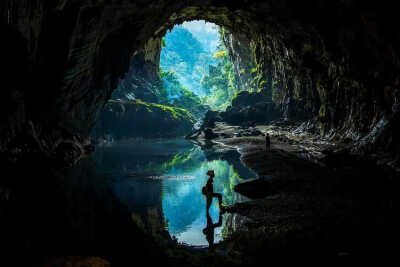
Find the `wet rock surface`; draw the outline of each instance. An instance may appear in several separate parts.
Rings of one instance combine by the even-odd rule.
[[[235,137],[235,132],[254,132],[244,127],[232,126],[217,122],[213,131],[220,136],[212,140],[197,139],[205,151],[207,159],[224,159],[230,162],[237,173],[241,174],[244,163],[258,175],[258,179],[236,186],[235,190],[255,199],[248,202],[238,203],[227,208],[234,231],[229,232],[223,242],[217,245],[215,253],[208,253],[206,249],[179,246],[162,231],[161,213],[154,209],[148,211],[152,223],[146,224],[139,216],[125,211],[107,190],[92,190],[92,186],[102,186],[109,181],[105,178],[92,177],[96,182],[81,178],[89,171],[82,165],[77,166],[66,181],[58,168],[49,173],[39,158],[21,168],[15,167],[10,171],[17,177],[26,177],[22,180],[8,179],[8,185],[0,184],[0,211],[4,219],[0,223],[4,240],[15,240],[6,244],[2,251],[16,250],[29,251],[34,248],[58,252],[73,248],[72,252],[97,255],[114,265],[121,266],[136,262],[138,258],[152,262],[155,256],[171,266],[228,266],[259,265],[267,256],[270,263],[291,261],[295,257],[296,262],[320,258],[341,262],[365,259],[365,253],[379,257],[390,257],[393,252],[391,233],[395,229],[393,203],[396,177],[390,170],[386,170],[362,158],[350,155],[343,149],[340,153],[326,152],[333,151],[341,146],[306,133],[292,134],[298,128],[281,125],[255,126],[255,130],[271,133],[271,149],[266,152],[264,135]],[[27,217],[35,219],[29,228],[14,228],[15,221],[25,222]],[[31,236],[31,229],[41,229],[42,236]],[[29,210],[24,213],[15,212],[17,207],[27,206]],[[69,225],[74,226],[76,231],[60,231]],[[86,232],[87,227],[94,230],[93,235]],[[43,261],[39,254],[36,261]],[[48,184],[44,189],[42,183]],[[19,229],[25,229],[22,234]],[[61,243],[57,240],[67,240]],[[226,138],[221,137],[224,132]]]
[[[110,189],[111,180],[109,176],[96,174],[93,159],[86,157],[72,168],[66,167],[62,168],[43,158],[36,157],[24,162],[20,162],[16,165],[8,165],[0,183],[0,232],[2,237],[0,241],[0,248],[2,252],[2,266],[111,266],[119,266],[134,265],[141,262],[157,263],[159,259],[167,262],[166,249],[173,244],[168,234],[164,228],[162,214],[158,209],[149,209],[148,214],[151,220],[148,224],[140,224],[138,219],[126,206],[122,205]],[[16,252],[20,253],[25,257],[14,257]],[[68,257],[68,255],[81,255],[76,257]]]
[[[366,250],[381,255],[394,256],[388,237],[395,227],[392,221],[394,214],[393,206],[394,196],[393,187],[400,174],[396,170],[379,164],[372,158],[368,159],[350,152],[349,143],[336,142],[302,131],[307,125],[297,127],[280,125],[256,126],[260,131],[269,133],[271,137],[271,150],[265,150],[265,136],[246,136],[236,137],[243,127],[231,126],[217,122],[214,132],[220,135],[223,131],[228,138],[218,138],[212,141],[214,149],[237,149],[241,155],[241,161],[257,173],[258,178],[235,186],[235,191],[255,200],[228,206],[227,212],[245,217],[242,228],[232,233],[222,244],[234,261],[247,262],[259,262],[266,251],[274,251],[274,255],[268,255],[274,261],[288,251],[302,259],[315,256],[315,251],[321,257],[337,262],[347,262],[364,257]]]
[[[23,128],[23,132],[18,134],[12,142],[0,150],[0,158],[4,165],[5,166],[22,164],[31,160],[39,158],[49,162],[49,164],[57,165],[61,167],[72,166],[76,164],[81,160],[89,153],[91,153],[94,149],[90,139],[84,135],[74,134],[67,129],[59,125],[49,125],[43,126],[40,124],[36,124],[29,120],[28,123],[22,126]],[[5,176],[3,180],[8,180]]]
[[[264,197],[273,195],[281,191],[283,186],[279,186],[279,182],[277,182],[271,181],[272,177],[264,177],[262,178],[256,179],[252,181],[245,182],[235,186],[234,190],[245,196],[253,199],[264,198]]]
[[[281,117],[283,115],[277,109],[272,102],[269,102],[264,93],[250,93],[246,91],[243,91],[238,93],[236,97],[232,100],[232,104],[221,115],[224,121],[236,125],[242,125],[259,123],[268,123]]]

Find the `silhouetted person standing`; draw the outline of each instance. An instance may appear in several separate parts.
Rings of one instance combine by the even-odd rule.
[[[267,132],[265,136],[266,144],[266,151],[269,151],[270,149],[270,143],[271,145],[270,137],[268,133]]]
[[[203,229],[203,233],[206,237],[207,241],[209,244],[209,249],[210,251],[214,251],[214,232],[215,228],[222,226],[222,216],[220,212],[219,217],[219,219],[217,223],[215,224],[213,224],[212,219],[208,211],[208,209],[206,214],[207,218],[207,223],[206,228]]]
[[[206,185],[203,187],[202,192],[206,197],[207,202],[206,209],[208,213],[208,211],[211,205],[212,201],[212,200],[214,197],[218,198],[219,204],[220,209],[222,209],[222,195],[219,193],[214,193],[213,186],[213,180],[215,176],[214,172],[213,170],[209,170],[206,174],[210,177],[209,178],[207,181]]]

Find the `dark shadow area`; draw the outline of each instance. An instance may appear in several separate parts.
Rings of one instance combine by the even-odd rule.
[[[8,171],[8,186],[1,185],[2,190],[0,227],[2,236],[0,246],[2,253],[4,266],[34,266],[44,264],[44,256],[59,255],[96,255],[112,262],[116,266],[133,265],[145,261],[150,262],[154,259],[167,257],[150,235],[144,232],[132,221],[129,209],[120,202],[111,192],[108,178],[97,175],[93,168],[93,163],[88,159],[73,169],[51,170],[51,166],[41,161],[28,163]],[[13,257],[17,251],[25,257]],[[8,193],[7,197],[3,195],[5,189]]]
[[[208,224],[211,217],[203,218],[205,202],[200,189],[205,176],[205,170],[209,167],[203,152],[189,142],[183,140],[157,140],[142,142],[119,144],[109,147],[98,147],[94,153],[81,161],[74,167],[61,167],[45,158],[30,158],[21,165],[7,164],[0,188],[0,229],[1,233],[0,248],[6,258],[3,258],[5,266],[40,266],[48,261],[48,256],[67,255],[98,256],[112,263],[112,266],[124,266],[146,261],[150,264],[165,260],[166,265],[174,261],[166,253],[167,248],[178,248],[168,232],[184,233],[199,216]],[[208,164],[218,168],[219,180],[215,183],[219,191],[229,187],[228,179],[236,179],[236,173],[225,160],[210,160]],[[234,203],[236,199],[232,192],[225,192],[224,198],[227,203]],[[179,193],[191,181],[190,195]],[[199,237],[203,235],[201,226],[190,231]],[[16,251],[28,257],[13,258],[12,254]],[[218,213],[213,206],[210,211],[214,217]],[[185,173],[198,176],[183,178]],[[168,228],[165,216],[169,219]],[[195,179],[186,181],[178,179]],[[218,226],[222,225],[221,217]]]

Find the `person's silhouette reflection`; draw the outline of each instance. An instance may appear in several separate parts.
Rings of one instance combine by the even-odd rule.
[[[214,251],[214,232],[215,228],[223,226],[222,225],[222,215],[220,211],[219,216],[218,223],[214,224],[208,211],[208,209],[206,213],[207,219],[207,224],[206,228],[203,229],[203,233],[206,237],[207,240],[209,244],[209,249],[210,251]]]

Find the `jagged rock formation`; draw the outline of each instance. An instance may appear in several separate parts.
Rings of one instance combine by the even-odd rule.
[[[251,123],[266,124],[272,121],[282,117],[282,113],[277,109],[276,105],[267,99],[264,92],[256,92],[250,93],[247,91],[242,91],[237,94],[232,101],[232,104],[227,108],[225,112],[221,113],[222,118],[227,122],[238,125]]]
[[[236,83],[239,91],[256,91],[254,84],[253,69],[255,72],[254,60],[252,57],[252,52],[250,46],[250,41],[246,35],[240,32],[232,33],[225,29],[221,32],[222,39],[229,52],[230,57],[234,66],[235,76]]]
[[[192,130],[194,119],[192,115],[184,109],[176,108],[159,104],[144,102],[140,100],[126,101],[120,101],[110,100],[106,105],[104,110],[94,130],[94,137],[102,138],[109,135],[116,139],[124,139],[138,137],[172,137],[183,136]]]
[[[174,103],[167,103],[165,94],[165,83],[160,76],[160,54],[161,52],[160,39],[155,39],[151,39],[140,52],[133,56],[129,69],[114,91],[111,97],[114,101],[109,101],[106,105],[104,110],[100,116],[94,129],[90,135],[95,139],[105,139],[103,140],[139,137],[172,137],[183,136],[193,129],[194,119],[191,115],[198,116],[206,111],[204,105],[193,105],[188,107],[184,107],[177,101]],[[191,114],[181,109],[186,108]]]
[[[57,1],[5,0],[0,3],[0,27],[3,33],[2,68],[7,70],[4,76],[1,97],[3,101],[0,126],[0,151],[8,151],[13,148],[17,137],[29,120],[40,128],[43,123],[56,130],[59,124],[73,133],[88,134],[119,80],[129,68],[130,60],[144,49],[153,59],[157,57],[158,45],[146,46],[149,42],[155,44],[174,24],[193,19],[202,19],[211,21],[226,27],[233,33],[242,32],[249,39],[255,71],[252,75],[257,78],[256,88],[262,92],[266,102],[270,102],[288,119],[305,120],[317,117],[320,132],[336,134],[356,140],[364,137],[362,144],[375,148],[376,142],[394,147],[398,145],[396,123],[400,81],[399,35],[394,27],[397,21],[396,10],[392,4],[375,1],[347,1],[321,0],[299,1],[295,0],[241,1],[214,0],[200,1],[123,1],[61,0]]]
[[[159,89],[163,86],[160,78],[159,71],[160,54],[161,52],[160,39],[155,38],[149,41],[142,50],[133,56],[131,62],[128,72],[124,75],[123,79],[119,82],[118,86],[112,95],[113,99],[129,100],[136,99],[140,99],[147,102],[153,102],[158,103],[160,102],[159,95]]]

